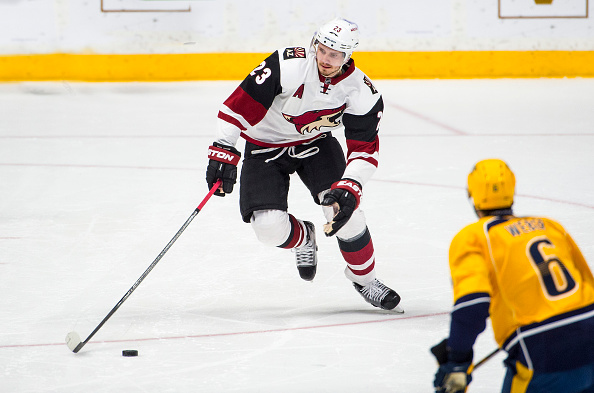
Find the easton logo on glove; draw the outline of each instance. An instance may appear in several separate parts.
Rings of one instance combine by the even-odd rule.
[[[211,159],[222,162],[229,163],[233,165],[237,165],[240,160],[240,156],[229,151],[224,149],[213,146],[210,146],[208,150],[208,158]]]
[[[358,183],[349,179],[341,179],[341,180],[333,184],[331,188],[334,189],[344,189],[348,191],[354,195],[356,199],[356,204],[355,209],[359,206],[360,202],[360,198],[362,197],[362,190]]]
[[[237,177],[237,165],[239,162],[242,154],[232,146],[227,146],[214,142],[213,145],[208,148],[208,153],[209,161],[206,173],[206,178],[209,189],[212,188],[217,180],[222,180],[222,185],[215,191],[214,195],[219,196],[225,196],[225,194],[231,193]]]

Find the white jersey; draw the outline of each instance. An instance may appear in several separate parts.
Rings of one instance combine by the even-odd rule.
[[[325,78],[319,74],[314,54],[301,47],[288,47],[277,50],[251,72],[241,84],[223,104],[219,113],[217,143],[235,146],[239,136],[254,144],[265,147],[284,147],[306,143],[343,126],[347,143],[347,168],[344,176],[359,181],[362,185],[371,177],[378,165],[378,127],[383,109],[383,98],[366,75],[356,67],[352,58],[343,68],[343,74],[333,78]]]

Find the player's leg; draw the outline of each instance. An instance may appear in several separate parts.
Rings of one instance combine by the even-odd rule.
[[[289,176],[292,169],[279,165],[282,161],[276,160],[273,162],[265,162],[269,155],[273,156],[275,151],[267,153],[258,153],[262,148],[246,141],[244,157],[242,164],[240,180],[240,211],[244,222],[249,223],[254,212],[260,210],[274,210],[287,211],[288,207],[287,199],[289,188]]]
[[[246,146],[240,181],[240,208],[242,217],[245,222],[250,222],[257,238],[263,243],[273,246],[295,250],[298,270],[303,279],[312,280],[315,275],[317,261],[315,235],[313,224],[299,220],[287,212],[288,207],[287,200],[289,185],[289,175],[295,170],[291,161],[288,157],[282,156],[267,162],[267,160],[277,155],[279,151],[275,150],[267,153],[258,153],[262,148],[247,142]]]
[[[348,279],[352,281],[358,292],[372,305],[386,309],[395,309],[400,301],[399,295],[376,279],[374,250],[371,236],[366,224],[366,220],[362,210],[357,209],[342,229],[336,233],[340,251],[346,263],[345,273]],[[340,180],[346,168],[346,164],[343,151],[338,141],[333,136],[316,141],[314,145],[320,149],[318,154],[304,159],[302,165],[297,172],[314,197],[315,201],[318,205],[323,198],[324,193],[328,191],[333,183]],[[322,207],[328,223],[332,218],[334,213],[331,207]]]
[[[345,269],[345,274],[352,282],[363,286],[368,284],[376,278],[374,249],[371,235],[367,227],[364,212],[360,209],[356,209],[351,218],[335,235],[337,239],[340,251],[347,265]],[[331,206],[321,206],[327,221],[331,221],[334,212]],[[320,194],[320,200],[324,199],[322,198],[325,191]]]
[[[403,311],[398,305],[401,299],[397,292],[388,287],[376,278],[374,246],[370,232],[367,226],[363,211],[358,207],[349,220],[336,234],[340,251],[346,263],[345,274],[348,279],[352,281],[355,288],[367,302],[377,307],[388,310]],[[322,206],[327,222],[332,220],[334,212],[331,206]],[[323,199],[324,190],[320,195],[320,200]]]
[[[253,212],[251,219],[251,225],[257,237],[262,243],[287,249],[292,249],[296,255],[296,264],[301,278],[307,281],[311,281],[315,276],[317,268],[317,245],[315,239],[315,230],[314,226],[311,222],[299,220],[292,215],[285,211],[277,210],[258,210]]]

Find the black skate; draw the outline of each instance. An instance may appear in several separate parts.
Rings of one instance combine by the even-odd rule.
[[[376,279],[364,286],[353,282],[355,288],[367,302],[376,307],[386,310],[392,310],[399,313],[403,313],[404,311],[401,307],[397,307],[401,299],[399,295],[393,290],[382,283],[379,280]]]
[[[317,263],[317,246],[315,236],[315,229],[314,224],[308,221],[304,221],[304,224],[307,230],[306,237],[307,235],[307,242],[302,246],[293,249],[296,255],[296,263],[300,276],[303,280],[312,281],[316,275]]]

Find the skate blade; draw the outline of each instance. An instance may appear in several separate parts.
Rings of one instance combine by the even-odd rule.
[[[404,314],[405,312],[405,311],[402,307],[398,306],[397,305],[394,309],[390,310],[391,312],[399,314]]]

